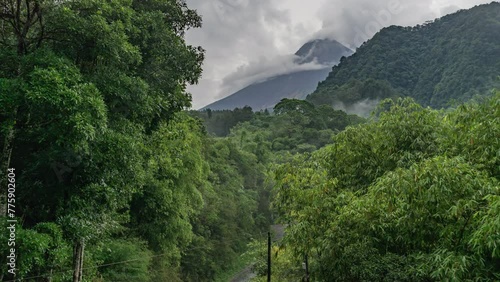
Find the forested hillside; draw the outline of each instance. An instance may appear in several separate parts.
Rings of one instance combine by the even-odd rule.
[[[334,67],[326,80],[320,83],[316,91],[306,99],[315,104],[330,104],[356,112],[355,105],[360,102],[371,102],[373,107],[380,99],[393,97],[395,92],[401,96],[410,96],[422,105],[440,108],[463,102],[476,95],[490,95],[492,88],[500,86],[500,3],[494,2],[487,5],[481,5],[469,10],[464,10],[415,27],[405,27],[393,26],[383,29],[357,49],[355,54],[342,60],[339,65]],[[364,90],[376,83],[381,91],[368,92]]]
[[[241,109],[237,108],[233,110],[213,111],[209,109],[202,111],[192,111],[191,115],[201,119],[208,133],[220,137],[224,137],[244,126],[253,133],[258,131],[266,136],[266,140],[270,142],[279,142],[278,138],[283,138],[287,136],[293,139],[292,143],[296,144],[296,142],[302,138],[307,138],[308,132],[330,131],[332,134],[342,130],[349,125],[361,123],[365,120],[355,115],[349,115],[340,110],[336,110],[327,105],[316,106],[304,100],[292,99],[282,99],[273,109],[272,114],[268,111],[253,112],[250,107],[245,107]],[[317,138],[311,136],[311,140]]]

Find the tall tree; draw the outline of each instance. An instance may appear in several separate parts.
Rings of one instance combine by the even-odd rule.
[[[1,30],[0,105],[2,148],[2,170],[14,166],[22,169],[18,180],[26,189],[19,191],[19,200],[23,203],[18,214],[24,218],[24,226],[29,227],[45,221],[57,222],[63,229],[65,237],[74,242],[74,281],[82,281],[81,268],[83,261],[84,244],[102,236],[107,236],[127,220],[127,213],[133,194],[140,193],[147,179],[158,177],[145,171],[150,155],[149,140],[161,133],[162,126],[172,120],[177,112],[190,105],[190,97],[185,91],[185,83],[195,83],[201,72],[202,50],[187,45],[182,37],[187,28],[201,26],[200,17],[183,2],[174,0],[149,2],[124,0],[112,1],[60,1],[16,0],[1,2]]]

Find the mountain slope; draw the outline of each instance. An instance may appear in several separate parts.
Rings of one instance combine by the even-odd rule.
[[[300,58],[298,63],[300,64],[313,62],[315,60],[319,63],[325,65],[333,65],[339,63],[341,57],[350,55],[354,52],[335,40],[327,39],[317,39],[308,42],[305,44],[294,54]]]
[[[500,64],[500,3],[493,3],[460,11],[437,20],[413,27],[403,27],[393,26],[383,29],[358,49],[356,53],[335,66],[326,80],[320,83],[316,91],[306,98],[316,104],[341,104],[348,107],[360,102],[364,102],[393,96],[395,91],[404,96],[411,96],[421,104],[438,108],[448,106],[453,100],[465,101],[478,94],[482,95],[499,86]],[[375,83],[383,84],[386,90],[370,93],[365,86]]]
[[[219,110],[241,108],[245,106],[249,106],[254,110],[259,110],[274,107],[282,98],[290,98],[303,99],[315,90],[318,85],[318,82],[325,79],[330,71],[330,67],[319,70],[304,71],[278,76],[264,82],[253,84],[231,95],[205,107],[206,109]]]
[[[298,65],[315,62],[325,66],[324,68],[320,69],[299,71],[270,78],[263,82],[255,83],[244,88],[229,96],[204,107],[203,109],[221,110],[228,109],[241,108],[245,106],[250,106],[254,110],[260,110],[274,107],[282,98],[292,98],[303,99],[315,90],[319,82],[325,79],[331,70],[331,66],[338,63],[341,57],[352,55],[353,51],[334,40],[324,39],[319,39],[307,43],[300,48],[295,54],[297,56],[295,63]]]

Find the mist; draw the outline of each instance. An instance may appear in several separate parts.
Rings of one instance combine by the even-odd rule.
[[[370,99],[368,98],[351,105],[346,105],[342,102],[338,101],[333,104],[332,107],[337,110],[341,110],[349,114],[355,114],[362,117],[366,118],[370,117],[370,116],[373,111],[377,107],[381,100],[379,99]]]

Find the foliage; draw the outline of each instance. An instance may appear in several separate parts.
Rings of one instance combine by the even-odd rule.
[[[193,221],[193,230],[195,237],[187,249],[181,262],[183,267],[184,281],[212,281],[217,273],[228,269],[239,254],[245,250],[245,244],[251,237],[265,229],[269,223],[266,217],[267,207],[260,208],[258,204],[259,195],[264,186],[264,173],[265,167],[257,162],[257,158],[252,154],[240,150],[229,138],[219,140],[210,140],[211,144],[205,144],[206,157],[210,171],[208,181],[202,190],[204,205]]]
[[[268,111],[252,113],[250,108],[237,109],[229,111],[192,112],[193,115],[202,118],[207,131],[217,136],[228,136],[236,141],[242,149],[256,155],[260,163],[268,163],[272,154],[281,154],[301,152],[311,152],[329,143],[333,135],[348,126],[364,122],[364,119],[354,115],[348,115],[342,111],[333,109],[331,106],[323,105],[317,107],[306,101],[294,99],[284,99],[279,103],[275,107],[272,115]]]
[[[50,269],[55,273],[51,276],[55,281],[66,281],[72,274],[66,270],[71,268],[71,247],[64,239],[61,227],[53,223],[40,223],[31,229],[26,229],[19,225],[16,226],[16,246],[9,246],[5,243],[0,250],[3,254],[10,254],[9,248],[15,247],[17,256],[16,262],[16,266],[19,276],[25,276],[28,274],[39,276],[50,276],[45,270]],[[8,238],[6,232],[1,232],[0,237],[4,242],[8,242]],[[7,273],[6,265],[1,268],[2,273]],[[2,223],[2,229],[7,229],[8,223]]]
[[[188,83],[196,83],[201,73],[203,49],[185,44],[184,34],[189,28],[201,26],[201,18],[182,1],[173,0],[157,1],[27,1],[15,0],[2,3],[0,47],[0,144],[3,150],[1,167],[15,167],[19,173],[16,179],[19,187],[16,196],[17,215],[23,219],[18,229],[19,256],[18,261],[22,269],[17,278],[64,272],[64,277],[51,276],[57,281],[68,281],[72,275],[72,251],[85,244],[84,278],[119,281],[173,281],[182,277],[204,277],[209,280],[224,268],[211,262],[226,265],[243,249],[249,237],[267,224],[266,207],[259,207],[260,186],[263,181],[263,169],[252,153],[242,151],[231,142],[211,142],[199,122],[181,111],[191,106],[191,97],[185,90]],[[206,244],[214,246],[206,253],[191,251]],[[201,256],[206,263],[203,268],[193,264]],[[218,149],[227,150],[227,154],[218,155]]]
[[[99,270],[99,279],[106,281],[151,281],[148,268],[152,259],[152,252],[148,250],[145,243],[137,240],[129,240],[119,239],[117,240],[110,240],[100,247],[94,256],[101,262],[101,266]],[[117,262],[123,262],[119,264],[113,264]]]
[[[305,271],[302,267],[303,259],[295,258],[286,248],[275,242],[272,244],[271,251],[271,281],[301,281],[305,276]],[[254,240],[249,243],[248,252],[243,255],[246,257],[253,259],[252,270],[258,276],[250,281],[256,282],[267,281],[267,244],[266,240]]]
[[[448,113],[425,109],[408,99],[388,100],[382,104],[379,117],[366,124],[347,129],[334,137],[334,143],[314,153],[296,156],[291,162],[282,165],[274,170],[275,192],[273,204],[284,222],[290,224],[284,240],[297,259],[309,253],[314,279],[321,281],[465,281],[473,280],[494,281],[498,279],[498,225],[498,197],[500,190],[495,153],[499,152],[497,138],[487,138],[498,133],[498,102],[500,97],[497,95],[481,102],[472,102]]]
[[[233,111],[229,110],[213,111],[209,109],[202,111],[191,111],[190,114],[201,119],[204,121],[204,125],[208,133],[221,137],[227,136],[230,134],[230,130],[235,126],[240,123],[251,120],[255,116],[251,108],[247,106],[242,108],[235,108]]]

